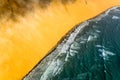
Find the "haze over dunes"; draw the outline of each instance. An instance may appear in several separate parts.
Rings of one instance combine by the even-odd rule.
[[[22,16],[26,14],[27,12],[31,12],[34,11],[35,7],[36,6],[40,8],[41,9],[45,9],[51,5],[51,3],[55,3],[53,2],[58,3],[65,5],[66,4],[73,3],[77,0],[58,0],[60,1],[52,0],[1,0],[0,3],[1,3],[0,6],[1,6],[0,9],[0,17],[3,17],[4,19],[5,16],[9,18],[14,18],[15,16],[22,15]]]
[[[25,0],[1,0],[0,3],[0,31],[0,80],[19,80],[26,74],[44,57],[57,43],[65,34],[77,24],[83,21],[93,17],[99,14],[109,8],[120,4],[120,0],[85,0],[58,0],[60,1],[54,0]]]

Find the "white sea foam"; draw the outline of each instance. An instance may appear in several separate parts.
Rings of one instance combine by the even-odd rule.
[[[67,41],[65,41],[67,42],[63,44],[61,43],[62,44],[62,48],[60,47],[61,45],[57,47],[59,48],[56,48],[61,50],[59,50],[60,52],[57,56],[57,57],[62,54],[66,53],[66,52],[74,40],[77,35],[82,29],[83,28],[90,23],[86,21],[87,22],[82,23],[79,27],[77,27],[73,33],[71,33]],[[63,62],[62,62],[58,60],[56,61],[57,60],[53,60],[49,66],[45,71],[41,77],[40,80],[48,80],[46,79],[52,75],[55,75],[53,76],[57,75],[58,72],[59,73],[61,69],[60,66],[62,66]],[[69,56],[67,53],[65,60],[66,62],[68,60]],[[76,54],[72,54],[77,52],[75,51],[72,52],[74,53],[71,52],[70,55],[73,56]],[[56,58],[55,57],[55,59],[56,59]],[[53,70],[54,70],[54,71],[53,72]],[[57,73],[55,73],[55,72],[56,72]]]
[[[104,49],[99,49],[98,51],[102,53],[103,59],[108,59],[110,55],[111,56],[114,56],[116,54],[112,52]]]
[[[103,47],[100,45],[94,45],[97,47]]]
[[[116,16],[113,16],[112,19],[120,19],[120,17]]]

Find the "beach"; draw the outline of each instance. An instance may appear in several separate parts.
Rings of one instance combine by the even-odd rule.
[[[24,76],[45,56],[54,48],[62,37],[74,27],[78,24],[84,21],[94,17],[111,7],[115,6],[120,5],[120,0],[99,0],[101,1],[93,0],[88,0],[87,3],[83,0],[78,1],[78,0],[76,2],[67,4],[64,5],[59,2],[53,2],[45,9],[43,9],[39,8],[36,4],[34,7],[34,11],[27,12],[25,16],[16,16],[16,20],[8,19],[7,20],[7,16],[0,20],[0,27],[1,25],[0,34],[0,80],[20,80]]]

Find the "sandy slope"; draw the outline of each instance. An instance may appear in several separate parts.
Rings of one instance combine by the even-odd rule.
[[[83,21],[93,17],[109,8],[120,4],[120,0],[87,0],[87,5],[86,2],[83,0],[76,0],[78,1],[73,4],[68,4],[64,5],[59,3],[60,2],[52,2],[48,8],[44,10],[39,9],[36,5],[35,8],[34,12],[31,12],[26,15],[28,16],[22,17],[18,16],[17,18],[18,20],[17,21],[9,20],[7,21],[4,19],[0,21],[0,27],[1,25],[0,32],[0,80],[19,80],[33,68],[57,43],[61,38],[63,36],[72,28],[77,24]]]

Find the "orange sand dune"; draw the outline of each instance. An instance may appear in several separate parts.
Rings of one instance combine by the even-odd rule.
[[[35,11],[27,14],[27,16],[23,17],[18,16],[17,18],[18,20],[17,22],[12,20],[5,21],[4,19],[0,21],[0,67],[0,80],[20,80],[24,76],[41,60],[57,43],[61,38],[63,36],[72,28],[77,24],[83,21],[93,17],[99,14],[109,8],[120,4],[120,0],[86,0],[87,1],[87,5],[85,1],[85,0],[77,0],[77,2],[64,5],[59,3],[60,2],[52,2],[48,8],[44,10],[39,9],[36,5],[35,7]]]

